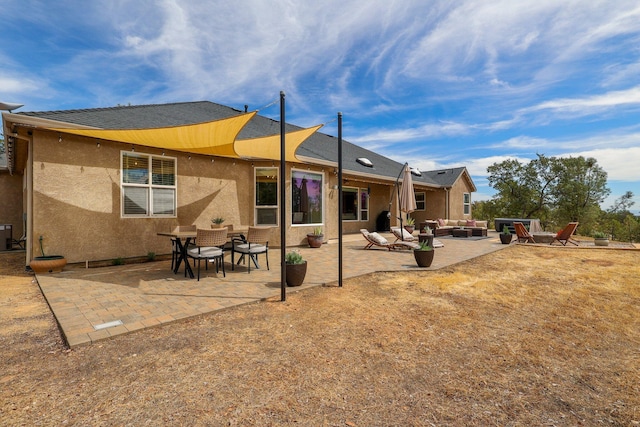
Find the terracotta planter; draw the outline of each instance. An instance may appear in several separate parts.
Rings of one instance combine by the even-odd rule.
[[[430,267],[432,263],[434,258],[435,250],[415,250],[413,251],[416,262],[419,267]]]
[[[309,246],[313,248],[320,248],[323,242],[323,235],[321,235],[307,234],[307,238]]]
[[[286,284],[291,287],[300,286],[303,282],[306,275],[307,267],[307,261],[303,261],[305,262],[301,264],[286,264]]]
[[[409,233],[412,234],[414,231],[415,230],[415,226],[413,225],[404,225],[404,229]]]
[[[67,264],[67,260],[62,256],[53,255],[55,256],[49,256],[37,257],[32,260],[29,265],[33,272],[37,274],[54,273],[61,272],[66,264]]]

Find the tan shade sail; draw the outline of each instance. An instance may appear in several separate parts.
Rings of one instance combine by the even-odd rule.
[[[257,111],[228,118],[209,122],[179,126],[144,129],[89,129],[51,128],[51,130],[78,135],[151,147],[160,148],[196,153],[233,157],[238,157],[234,149],[235,139],[245,125],[254,117]]]
[[[235,141],[235,148],[236,152],[240,157],[261,159],[280,160],[280,153],[281,137],[278,133],[277,135],[240,140]],[[301,162],[295,156],[296,149],[308,138],[324,125],[318,125],[313,127],[290,132],[285,134],[285,160],[292,162]]]
[[[280,134],[241,140],[236,139],[243,127],[255,116],[257,111],[228,118],[209,122],[179,126],[143,129],[104,129],[48,128],[54,131],[71,134],[144,146],[174,150],[200,154],[238,158],[280,160]],[[286,150],[285,159],[291,162],[301,162],[295,156],[295,152],[299,146],[323,125],[318,125],[313,127],[290,132],[285,135]]]

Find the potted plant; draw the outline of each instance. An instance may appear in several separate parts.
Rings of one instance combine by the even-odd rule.
[[[323,242],[323,231],[321,227],[315,227],[312,233],[307,234],[307,238],[309,246],[313,248],[320,248]]]
[[[67,261],[65,257],[61,255],[52,255],[46,256],[43,249],[43,236],[40,236],[39,239],[42,256],[35,257],[32,261],[31,259],[29,266],[33,272],[37,274],[46,273],[54,273],[61,272],[67,263]]]
[[[299,286],[303,283],[306,274],[307,268],[307,261],[303,259],[300,253],[296,251],[290,251],[285,256],[286,280],[286,285],[292,287]]]
[[[512,235],[507,225],[503,226],[502,231],[500,234],[500,239],[502,244],[510,244],[512,240]]]
[[[412,233],[413,233],[415,226],[415,219],[411,217],[407,217],[405,223],[404,227],[407,232]]]
[[[432,263],[434,256],[435,252],[432,246],[429,245],[427,241],[419,242],[419,248],[414,249],[413,254],[414,252],[414,257],[418,266],[421,267],[430,267]]]
[[[608,235],[603,232],[597,231],[593,233],[594,240],[594,244],[597,246],[608,246],[609,244],[609,240]]]
[[[222,228],[222,225],[225,220],[223,217],[215,217],[211,220],[213,224],[212,227],[213,228]]]

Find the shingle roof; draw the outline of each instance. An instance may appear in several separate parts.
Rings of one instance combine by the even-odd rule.
[[[150,105],[122,106],[103,108],[40,112],[21,112],[17,114],[62,122],[107,129],[137,129],[175,126],[205,122],[241,114],[241,110],[207,101],[190,102]],[[379,177],[394,180],[402,170],[403,164],[343,140],[343,169],[352,173]],[[337,148],[338,138],[317,131],[301,145],[296,154],[321,162],[337,162],[338,158]],[[257,114],[241,131],[238,138],[244,139],[280,133],[280,126],[278,121]],[[452,175],[448,173],[442,175],[436,171],[423,172],[421,177],[413,176],[414,183],[437,187],[450,185],[447,179]],[[368,158],[373,164],[372,168],[366,167],[355,160],[361,157]],[[302,129],[298,126],[286,124],[286,131]],[[453,183],[464,168],[457,168],[450,171],[458,171]]]

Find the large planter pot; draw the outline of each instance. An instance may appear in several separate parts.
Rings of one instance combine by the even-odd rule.
[[[512,240],[513,236],[512,234],[502,234],[502,232],[499,236],[502,244],[510,244]]]
[[[62,256],[56,255],[51,256],[47,256],[37,257],[32,260],[29,265],[33,272],[37,274],[54,273],[61,272],[67,263],[67,259]]]
[[[405,225],[403,226],[406,231],[411,234],[414,232],[415,228],[415,226],[413,225]]]
[[[323,235],[307,234],[307,238],[309,246],[313,248],[320,248],[323,242]]]
[[[594,244],[597,246],[608,246],[609,244],[609,239],[607,238],[594,238]]]
[[[307,267],[307,261],[303,261],[305,262],[301,264],[286,264],[286,284],[291,287],[300,286],[303,282],[306,275]]]
[[[419,267],[430,267],[432,263],[434,258],[435,250],[415,250],[413,251],[416,262]]]

